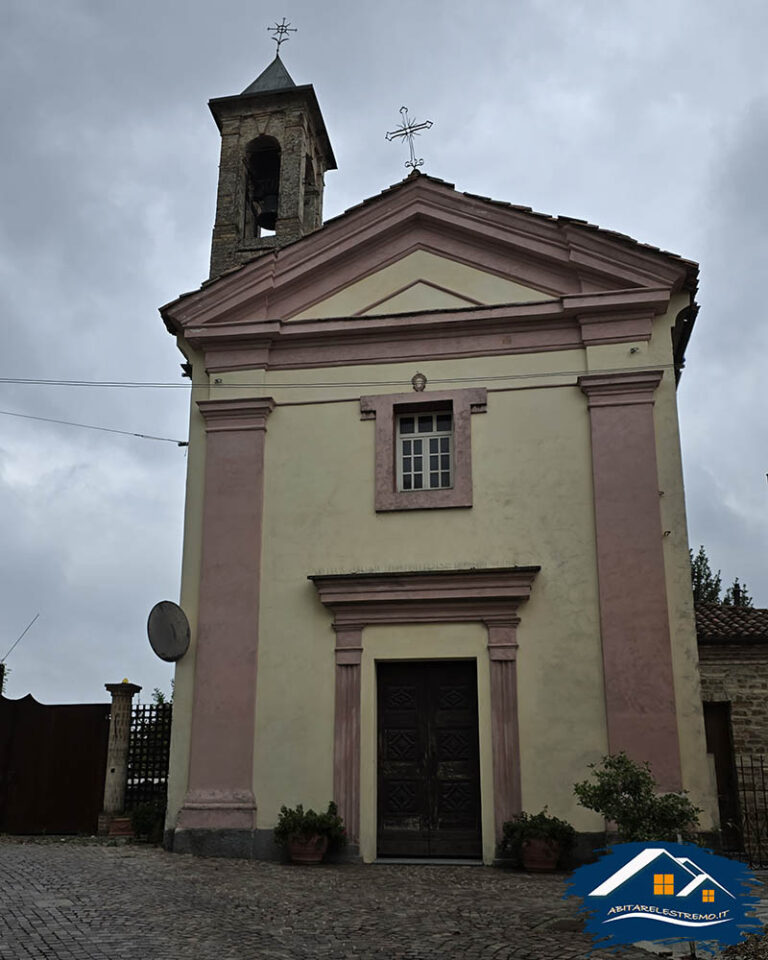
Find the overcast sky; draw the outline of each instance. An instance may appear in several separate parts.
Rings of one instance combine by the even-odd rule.
[[[705,546],[725,581],[745,579],[758,605],[768,606],[767,434],[768,328],[763,297],[768,251],[768,71],[768,5],[762,0],[467,0],[256,4],[242,0],[3,0],[0,39],[0,264],[1,378],[179,382],[181,358],[156,309],[205,279],[216,192],[219,137],[206,100],[241,92],[273,58],[267,25],[284,16],[299,30],[280,52],[295,82],[315,86],[340,169],[326,177],[325,215],[331,217],[403,178],[406,148],[383,138],[399,121],[399,106],[435,124],[417,143],[427,171],[467,191],[591,221],[701,262],[700,311],[679,392],[690,541]],[[175,444],[0,415],[0,659],[36,613],[41,616],[8,659],[10,697],[31,693],[42,702],[104,701],[103,684],[124,678],[169,692],[171,669],[153,656],[144,633],[148,611],[158,599],[178,599],[186,454]],[[0,383],[0,409],[182,440],[187,436],[188,396],[185,389],[128,389]]]

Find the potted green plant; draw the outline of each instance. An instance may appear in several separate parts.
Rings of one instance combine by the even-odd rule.
[[[505,852],[520,860],[526,869],[533,872],[555,871],[559,858],[574,845],[576,834],[574,829],[567,821],[548,815],[546,806],[540,813],[533,815],[522,812],[512,820],[503,823],[503,847]]]
[[[326,851],[338,849],[344,846],[347,838],[342,818],[338,814],[337,805],[331,800],[325,813],[318,813],[311,809],[305,811],[301,803],[291,810],[285,806],[281,807],[279,820],[274,830],[275,841],[285,847],[293,863],[312,864],[321,862]]]
[[[574,785],[574,792],[581,805],[600,814],[610,823],[614,824],[621,842],[640,841],[695,840],[700,808],[696,807],[686,793],[659,793],[659,788],[647,762],[639,763],[629,758],[622,750],[619,754],[603,756],[599,764],[589,764],[592,780],[586,780]]]

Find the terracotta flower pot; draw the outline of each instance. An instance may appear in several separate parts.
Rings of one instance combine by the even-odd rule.
[[[120,817],[116,816],[111,818],[108,829],[108,835],[111,837],[134,837],[134,832],[132,826],[132,822],[130,817]]]
[[[531,872],[551,872],[555,870],[558,862],[560,851],[560,845],[555,841],[535,838],[525,841],[522,845],[522,860],[524,868]]]
[[[328,846],[328,837],[316,835],[308,838],[295,837],[288,841],[288,850],[291,861],[298,864],[316,864],[321,862]]]

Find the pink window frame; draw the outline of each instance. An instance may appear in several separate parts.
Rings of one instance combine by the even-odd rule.
[[[458,390],[361,397],[361,420],[375,419],[375,511],[380,512],[422,509],[471,507],[473,502],[471,453],[471,414],[486,412],[487,405],[487,391],[484,387]],[[403,491],[397,490],[397,475],[395,441],[395,421],[398,414],[423,412],[449,408],[452,410],[454,427],[453,440],[453,486],[449,488]]]

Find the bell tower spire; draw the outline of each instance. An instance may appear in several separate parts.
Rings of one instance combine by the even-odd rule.
[[[312,84],[296,86],[278,55],[240,95],[213,99],[208,103],[222,137],[216,217],[212,241],[210,275],[212,279],[265,253],[290,243],[322,226],[322,203],[325,171],[336,169],[336,162]]]

